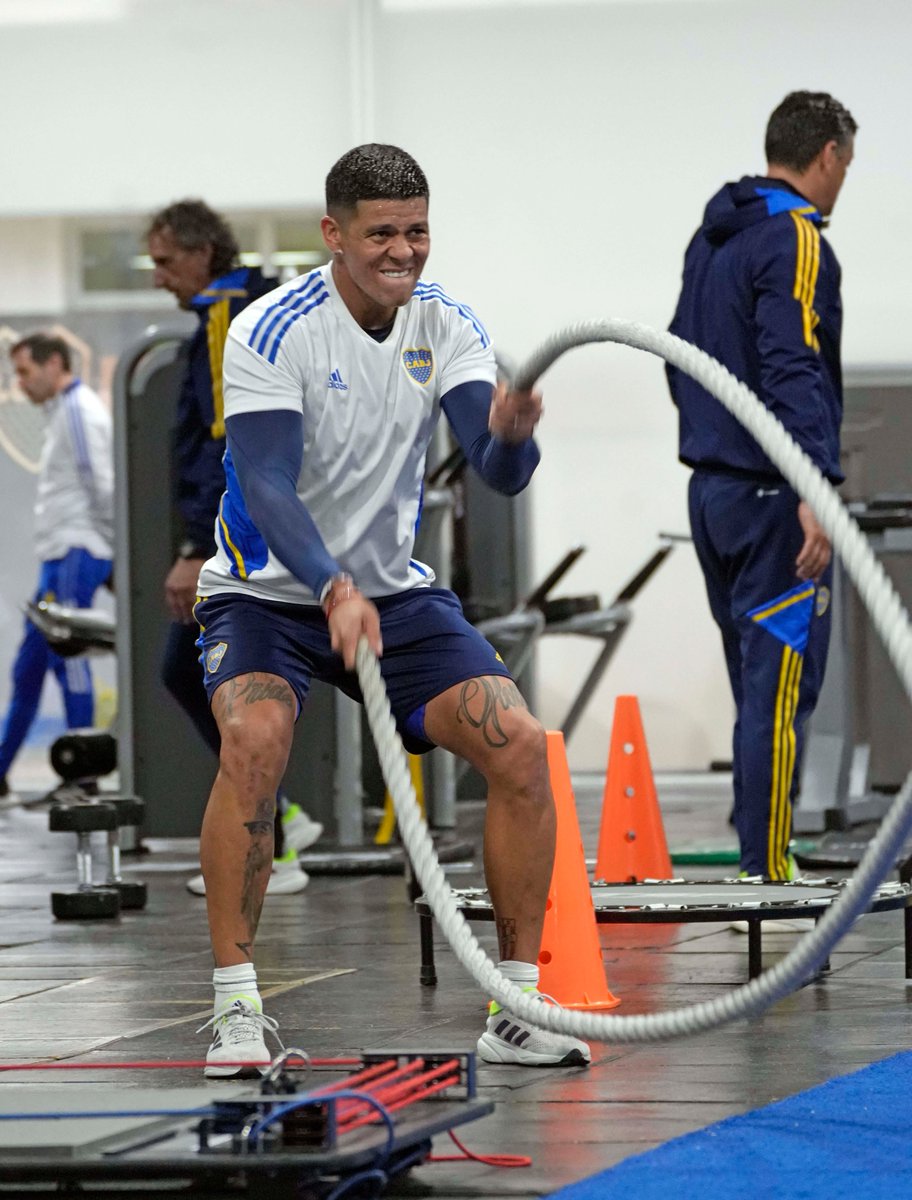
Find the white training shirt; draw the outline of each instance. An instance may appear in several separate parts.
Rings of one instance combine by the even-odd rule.
[[[113,557],[113,500],[114,478],[111,416],[106,406],[94,391],[77,379],[59,394],[43,404],[47,429],[40,460],[35,516],[36,550],[41,561],[60,559],[71,549],[82,548],[96,558],[109,559]]]
[[[275,409],[301,412],[304,419],[304,453],[297,491],[333,557],[367,596],[375,598],[431,583],[435,577],[431,568],[412,559],[428,445],[440,413],[440,397],[464,382],[495,382],[496,370],[492,347],[483,326],[469,309],[450,298],[437,284],[419,282],[411,301],[397,310],[393,329],[383,342],[377,342],[357,324],[337,291],[330,263],[271,292],[244,309],[230,325],[224,359],[224,416]],[[199,585],[201,596],[236,590],[268,600],[311,604],[316,597],[271,554],[245,511],[230,456],[226,455],[227,487],[216,523],[217,554],[203,565]]]

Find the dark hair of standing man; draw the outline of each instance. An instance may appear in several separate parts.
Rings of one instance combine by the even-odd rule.
[[[829,142],[835,141],[840,148],[846,147],[854,136],[858,126],[848,109],[826,92],[795,91],[787,95],[770,116],[766,131],[765,146],[767,162],[803,172]]]
[[[45,365],[54,354],[59,355],[64,370],[68,372],[72,369],[71,351],[69,345],[60,337],[53,335],[37,332],[24,337],[11,347],[9,352],[11,356],[26,349],[30,352],[32,360],[39,365]]]
[[[203,200],[187,199],[168,205],[153,216],[145,233],[146,241],[152,233],[158,233],[167,228],[181,247],[186,250],[199,250],[210,244],[212,248],[211,268],[213,279],[223,275],[237,265],[239,246],[234,234],[226,219],[208,206]]]
[[[326,204],[328,213],[341,210],[355,211],[358,201],[385,199],[404,200],[416,197],[429,198],[429,187],[423,171],[412,156],[394,145],[368,143],[354,148],[341,157],[330,170],[326,179]]]

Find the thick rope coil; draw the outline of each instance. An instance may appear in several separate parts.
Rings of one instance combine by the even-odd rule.
[[[403,748],[395,726],[377,661],[362,637],[355,660],[368,718],[398,820],[401,836],[434,915],[456,955],[484,991],[530,1024],[557,1032],[613,1042],[651,1041],[691,1034],[761,1012],[813,976],[854,921],[867,910],[875,890],[891,869],[912,827],[912,775],[911,771],[849,883],[811,931],[773,969],[722,997],[663,1013],[630,1017],[565,1010],[536,1003],[501,974],[474,937],[441,870],[415,798]],[[567,349],[595,342],[615,342],[653,353],[689,374],[740,420],[799,494],[809,503],[856,587],[908,695],[912,698],[912,626],[892,585],[835,490],[757,397],[713,358],[681,339],[634,323],[611,319],[573,326],[551,337],[517,373],[515,387],[528,389]]]

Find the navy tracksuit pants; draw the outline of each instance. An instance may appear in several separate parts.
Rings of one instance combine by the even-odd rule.
[[[794,564],[805,538],[797,517],[799,497],[787,484],[695,470],[689,488],[689,515],[695,547],[705,579],[712,614],[720,629],[736,711],[733,741],[734,822],[740,841],[742,871],[774,880],[789,878],[788,848],[806,720],[817,702],[824,674],[831,622],[830,601],[831,567],[817,584],[799,581]]]
[[[38,709],[46,673],[52,670],[62,690],[68,728],[86,728],[93,724],[94,698],[90,668],[85,658],[64,658],[54,652],[36,627],[26,618],[24,636],[12,669],[12,696],[0,740],[0,778],[5,777],[32,724]],[[73,548],[62,558],[42,563],[35,600],[55,601],[68,607],[86,608],[90,606],[96,590],[111,577],[112,561],[95,558],[82,548]]]

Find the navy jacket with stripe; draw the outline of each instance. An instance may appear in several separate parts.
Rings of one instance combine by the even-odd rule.
[[[186,345],[184,366],[172,444],[172,483],[174,503],[181,522],[175,536],[175,550],[181,542],[190,541],[206,558],[215,552],[214,525],[225,483],[222,459],[225,449],[225,434],[222,383],[222,360],[230,321],[250,303],[276,286],[276,278],[264,278],[259,269],[240,267],[215,280],[192,300],[190,306],[199,318],[199,326]]]
[[[722,188],[707,204],[702,225],[692,239],[685,256],[682,289],[670,331],[715,356],[757,394],[831,481],[840,483],[839,434],[842,416],[840,268],[832,248],[819,232],[824,220],[816,209],[782,180],[747,176]],[[679,410],[680,460],[690,466],[778,480],[780,473],[752,437],[724,407],[684,373],[670,366],[667,371],[672,397]]]

